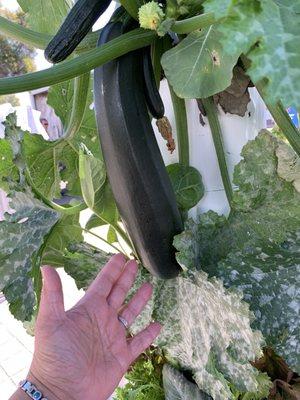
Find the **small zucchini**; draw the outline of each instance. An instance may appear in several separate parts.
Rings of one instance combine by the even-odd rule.
[[[102,150],[107,169],[107,174],[121,217],[133,243],[135,250],[144,266],[150,270],[153,274],[162,278],[173,278],[179,273],[180,267],[175,258],[175,250],[172,243],[174,236],[183,230],[182,220],[176,202],[176,198],[159,149],[151,123],[147,107],[144,88],[143,59],[141,51],[136,51],[127,54],[119,59],[110,62],[96,69],[94,75],[95,112]],[[122,34],[122,25],[118,23],[111,23],[104,28],[100,36],[99,45],[107,42]]]
[[[63,61],[71,54],[92,28],[94,24],[97,20],[108,7],[112,0],[78,0],[70,11],[62,25],[57,33],[48,45],[45,51],[45,57],[50,63],[57,63]]]

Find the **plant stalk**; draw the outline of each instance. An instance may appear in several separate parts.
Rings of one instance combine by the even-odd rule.
[[[83,231],[93,236],[102,241],[106,244],[113,248],[113,249],[119,253],[120,252],[120,249],[114,245],[108,242],[107,240],[96,234],[90,230],[83,228],[82,229]],[[121,252],[124,254],[125,254],[122,250]]]
[[[209,123],[212,135],[217,156],[220,170],[224,187],[227,197],[229,203],[231,206],[233,199],[233,192],[226,161],[222,138],[222,133],[217,114],[217,110],[212,96],[206,99],[202,99],[203,106],[204,106]]]
[[[36,32],[23,26],[20,24],[11,21],[5,18],[0,16],[0,34],[4,35],[10,38],[18,41],[32,47],[44,50],[47,46],[50,41],[52,40],[53,36],[44,33]],[[75,52],[81,52],[95,47],[101,30],[96,31],[88,34],[84,40],[79,45]]]
[[[0,78],[0,95],[10,94],[33,90],[39,88],[53,85],[74,78],[129,52],[146,46],[151,44],[156,36],[154,32],[138,28],[123,35],[99,47],[84,53],[74,59],[65,61],[50,68],[45,70],[27,74],[16,77]]]
[[[145,3],[141,0],[120,0],[120,3],[125,9],[128,13],[132,17],[136,20],[138,20],[138,11],[141,5],[142,5]]]
[[[266,99],[265,91],[266,85],[266,80],[262,80],[255,85],[259,93],[278,126],[282,131],[284,135],[296,153],[300,156],[300,131],[296,128],[291,119],[289,115],[284,107],[280,101],[274,104],[269,103]],[[246,71],[250,67],[251,63],[249,59],[242,54],[241,59]]]
[[[68,125],[65,131],[64,140],[72,140],[80,128],[84,117],[86,106],[88,94],[90,77],[90,72],[86,73],[74,79],[74,91],[72,108],[71,115],[69,120]]]
[[[169,88],[171,96],[173,107],[176,123],[176,127],[178,147],[179,161],[182,164],[188,166],[189,164],[189,142],[188,127],[185,100],[178,97],[173,90],[173,89],[169,83]]]
[[[291,119],[288,113],[280,101],[275,104],[271,104],[267,102],[264,93],[264,83],[260,82],[260,83],[256,84],[256,88],[261,96],[279,128],[283,131],[282,132],[287,139],[294,151],[300,156],[300,131],[296,128]]]
[[[196,30],[202,29],[207,27],[215,23],[216,21],[214,14],[215,13],[206,13],[204,14],[198,15],[187,19],[175,22],[171,29],[174,32],[178,34],[186,34]]]

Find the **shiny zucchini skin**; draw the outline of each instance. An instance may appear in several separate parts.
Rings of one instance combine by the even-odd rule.
[[[122,219],[136,251],[143,265],[153,274],[161,278],[175,278],[181,270],[175,258],[175,250],[172,244],[174,236],[183,230],[182,220],[176,202],[176,198],[161,155],[151,124],[146,102],[144,90],[143,60],[141,51],[135,51],[95,69],[94,80],[95,111],[102,150],[107,169],[107,173],[114,196]],[[101,33],[99,46],[122,34],[122,27],[120,23],[108,24]]]
[[[145,88],[145,92],[146,100],[148,107],[149,111],[154,118],[159,119],[163,117],[165,113],[165,108],[156,84],[151,57],[151,47],[149,46],[142,49],[143,55],[143,68]]]
[[[70,11],[62,25],[57,33],[48,45],[45,51],[45,57],[50,63],[57,63],[63,61],[71,54],[92,28],[94,24],[104,11],[107,9],[111,2],[111,0],[78,0]]]

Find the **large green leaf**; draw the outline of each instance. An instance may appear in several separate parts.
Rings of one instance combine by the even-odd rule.
[[[27,18],[28,25],[34,30],[45,33],[56,33],[62,22],[73,4],[73,0],[18,0],[18,2],[21,7],[26,14]]]
[[[136,287],[144,280],[149,281],[154,285],[154,294],[143,313],[137,319],[132,329],[133,333],[137,332],[147,323],[154,319],[162,323],[163,329],[155,344],[164,349],[168,357],[180,367],[191,372],[199,388],[217,400],[234,399],[230,388],[231,383],[242,391],[251,391],[255,392],[258,388],[258,373],[248,361],[260,355],[261,336],[259,332],[250,330],[250,321],[252,317],[247,304],[241,301],[241,296],[224,288],[220,280],[208,280],[206,273],[194,271],[171,280],[163,281],[155,278],[142,271],[140,276],[137,280]]]
[[[1,153],[0,162],[0,188],[8,192],[10,191],[10,187],[12,183],[18,181],[19,176],[18,171],[13,161],[13,152],[10,143],[4,139],[0,139],[0,155]]]
[[[291,11],[296,13],[300,13],[300,4],[299,0],[274,0],[277,4],[283,7],[285,7],[289,9]]]
[[[300,37],[299,25],[300,21],[300,15],[291,10],[299,11],[299,3],[295,2],[291,3],[294,8],[282,7],[288,3],[282,1],[280,6],[272,0],[266,0],[254,1],[243,0],[236,2],[227,10],[229,16],[215,27],[220,36],[221,51],[226,54],[237,58],[243,53],[247,55],[251,61],[251,66],[248,72],[253,82],[258,82],[262,79],[267,79],[266,95],[267,101],[272,104],[280,100],[286,105],[300,106],[300,50],[298,44]],[[206,10],[211,11],[214,7],[218,8],[218,0],[207,0]]]
[[[64,265],[64,256],[67,249],[70,244],[79,243],[83,242],[82,228],[79,223],[79,217],[78,213],[73,215],[67,215],[62,217],[56,224],[51,231],[47,238],[43,252],[42,258],[42,262],[49,265],[63,267]]]
[[[293,179],[288,181],[279,177],[277,170],[282,163],[291,157],[291,148],[273,137],[264,130],[256,139],[245,146],[242,153],[243,159],[234,170],[234,182],[240,189],[234,194],[235,209],[227,219],[212,212],[201,215],[196,223],[190,220],[186,225],[186,231],[175,238],[175,247],[179,250],[178,261],[187,268],[200,268],[212,275],[223,279],[226,286],[233,286],[242,291],[257,319],[253,322],[253,326],[261,330],[269,344],[295,369],[300,370],[299,348],[300,344],[298,308],[300,298],[299,271],[300,260],[299,256],[300,242],[300,194],[293,185]],[[292,159],[298,159],[294,152]]]
[[[100,146],[93,107],[93,79],[90,79],[89,89],[85,113],[80,129],[72,140],[72,142],[77,148],[82,143],[84,143],[88,149],[92,152],[95,157],[102,159]],[[47,103],[54,108],[57,114],[60,118],[64,126],[66,127],[68,123],[72,110],[73,103],[74,89],[73,81],[68,81],[55,85],[50,88]]]
[[[12,113],[8,115],[3,123],[5,130],[4,138],[0,140],[0,152],[1,156],[0,161],[0,188],[1,188],[9,193],[10,191],[23,189],[25,185],[25,165],[21,149],[21,144],[23,139],[24,133],[17,125],[17,120],[16,113]]]
[[[166,400],[185,400],[189,399],[198,400],[208,400],[213,398],[200,391],[196,384],[191,382],[179,371],[167,364],[165,364],[163,370],[163,380]]]
[[[0,222],[0,290],[3,291],[10,305],[10,310],[17,319],[24,320],[30,320],[35,302],[35,297],[32,280],[30,276],[34,263],[34,259],[36,255],[43,243],[44,238],[59,219],[59,214],[55,211],[47,207],[36,199],[29,193],[22,193],[20,192],[15,194],[9,205],[15,210],[14,214],[7,216],[5,221]]]
[[[60,182],[64,181],[68,182],[67,186],[69,195],[81,195],[80,181],[79,176],[79,149],[82,143],[98,158],[102,159],[99,140],[96,128],[94,113],[91,108],[92,102],[92,90],[90,86],[84,118],[81,127],[73,139],[63,138],[53,142],[45,141],[42,137],[38,136],[32,137],[25,134],[24,152],[31,177],[35,185],[43,195],[50,199],[60,197]],[[56,85],[51,88],[49,93],[48,102],[56,111],[66,127],[72,111],[73,99],[73,83],[69,81],[64,83]]]
[[[89,285],[95,278],[104,265],[108,262],[112,255],[95,248],[86,243],[74,243],[68,247],[63,257],[64,268],[69,275],[73,277],[79,289],[86,289]]]
[[[162,65],[165,73],[176,94],[180,97],[185,98],[205,98],[222,91],[230,85],[232,77],[232,71],[237,60],[236,56],[224,51],[221,44],[221,35],[216,26],[211,26],[200,31],[192,32],[174,48],[166,52],[162,58]]]
[[[88,207],[95,212],[97,211],[98,207],[97,202],[101,196],[101,190],[102,192],[106,181],[106,173],[104,163],[102,160],[96,158],[85,146],[81,146],[79,154],[79,174],[81,186],[82,194],[85,201]]]
[[[195,206],[201,199],[204,194],[204,188],[201,175],[198,170],[192,167],[183,165],[178,163],[167,166],[167,170],[176,196],[176,200],[178,205],[180,209],[184,210],[188,210]]]
[[[81,195],[78,173],[78,149],[66,140],[60,140],[53,142],[45,141],[42,136],[37,135],[33,136],[29,134],[24,134],[24,154],[26,161],[27,167],[30,173],[31,178],[36,188],[47,198],[51,200],[60,197],[60,184],[62,180],[68,182],[68,192],[74,195]]]

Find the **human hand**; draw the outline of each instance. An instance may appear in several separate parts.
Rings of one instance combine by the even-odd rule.
[[[118,318],[119,313],[131,325],[145,306],[152,294],[152,286],[147,283],[141,287],[128,304],[124,306],[124,302],[128,292],[134,282],[137,271],[137,263],[132,260],[126,263],[125,256],[118,254],[113,256],[88,289],[83,298],[70,310],[65,312],[60,278],[56,270],[50,267],[43,267],[42,272],[44,282],[39,313],[36,325],[35,338],[35,350],[30,372],[27,379],[34,384],[43,392],[44,396],[52,400],[105,400],[112,394],[130,365],[154,340],[159,334],[161,327],[159,323],[152,323],[142,332],[131,338],[127,338],[125,328]]]

